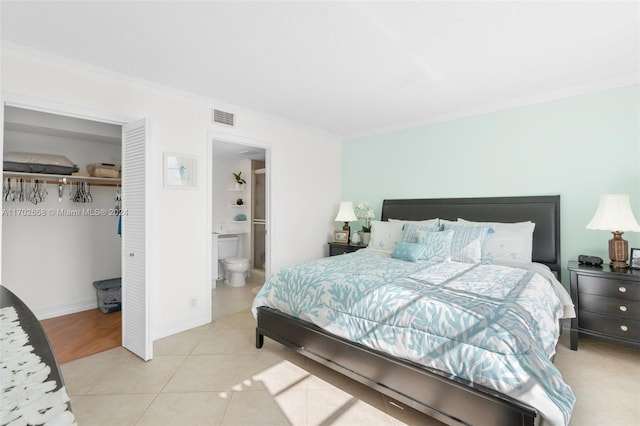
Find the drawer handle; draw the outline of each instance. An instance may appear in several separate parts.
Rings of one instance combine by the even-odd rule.
[[[624,287],[622,286],[618,288],[619,292],[624,293],[628,290]]]
[[[625,325],[621,325],[620,328],[623,332],[627,332],[628,331],[628,327]]]
[[[627,311],[627,307],[623,305],[619,307],[620,311],[625,312]]]

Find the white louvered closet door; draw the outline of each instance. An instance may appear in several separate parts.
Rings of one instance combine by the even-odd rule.
[[[123,208],[122,225],[122,346],[145,360],[152,359],[152,343],[150,335],[149,294],[147,263],[147,197],[146,189],[147,175],[147,144],[148,132],[147,119],[123,125],[122,207]]]

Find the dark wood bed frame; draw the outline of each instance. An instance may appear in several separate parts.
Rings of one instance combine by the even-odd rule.
[[[266,336],[285,345],[310,358],[413,408],[450,425],[484,425],[490,426],[540,425],[542,420],[535,409],[495,390],[480,386],[438,370],[431,369],[406,360],[399,359],[331,334],[308,322],[300,320],[268,307],[258,307],[257,312],[256,347],[261,348]],[[382,220],[395,219],[417,220],[437,217],[450,220],[461,218],[468,220],[512,223],[530,220],[535,223],[532,260],[549,266],[560,277],[560,196],[529,196],[522,197],[472,198],[383,200]]]

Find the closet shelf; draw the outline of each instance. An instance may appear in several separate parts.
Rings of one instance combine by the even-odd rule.
[[[36,173],[3,171],[3,178],[19,178],[45,180],[47,184],[59,184],[63,182],[63,179],[66,179],[66,182],[88,182],[97,186],[116,186],[121,184],[121,178],[111,178],[91,177],[83,176],[63,175]]]

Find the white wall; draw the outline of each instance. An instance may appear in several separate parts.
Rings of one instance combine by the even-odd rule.
[[[3,231],[2,284],[13,291],[27,303],[39,319],[50,318],[97,307],[96,292],[92,282],[121,276],[121,239],[117,232],[117,215],[100,215],[92,216],[81,213],[85,209],[114,209],[114,187],[91,187],[94,202],[89,204],[74,203],[68,199],[69,188],[65,188],[63,200],[59,203],[57,186],[49,184],[47,201],[35,205],[29,203],[3,202],[3,211],[8,213],[2,220]],[[12,211],[44,212],[36,216],[11,215]]]
[[[272,227],[271,265],[273,270],[289,264],[325,255],[327,238],[334,225],[332,220],[340,198],[340,139],[333,135],[237,107],[207,101],[136,81],[57,60],[3,47],[1,85],[4,96],[25,96],[111,116],[117,115],[132,120],[148,116],[151,129],[151,138],[148,148],[153,161],[148,166],[153,177],[149,194],[154,214],[150,237],[153,250],[149,259],[151,274],[151,333],[154,339],[197,326],[210,321],[210,284],[207,280],[207,266],[210,262],[209,256],[211,219],[207,206],[207,141],[207,132],[221,130],[211,124],[211,107],[218,107],[237,114],[237,126],[228,133],[264,142],[271,150]],[[170,190],[163,187],[162,161],[164,152],[175,152],[196,156],[198,160],[198,187],[193,190]],[[22,291],[20,282],[8,286],[29,304],[32,294]],[[197,309],[190,309],[190,300],[194,296],[197,300]]]

